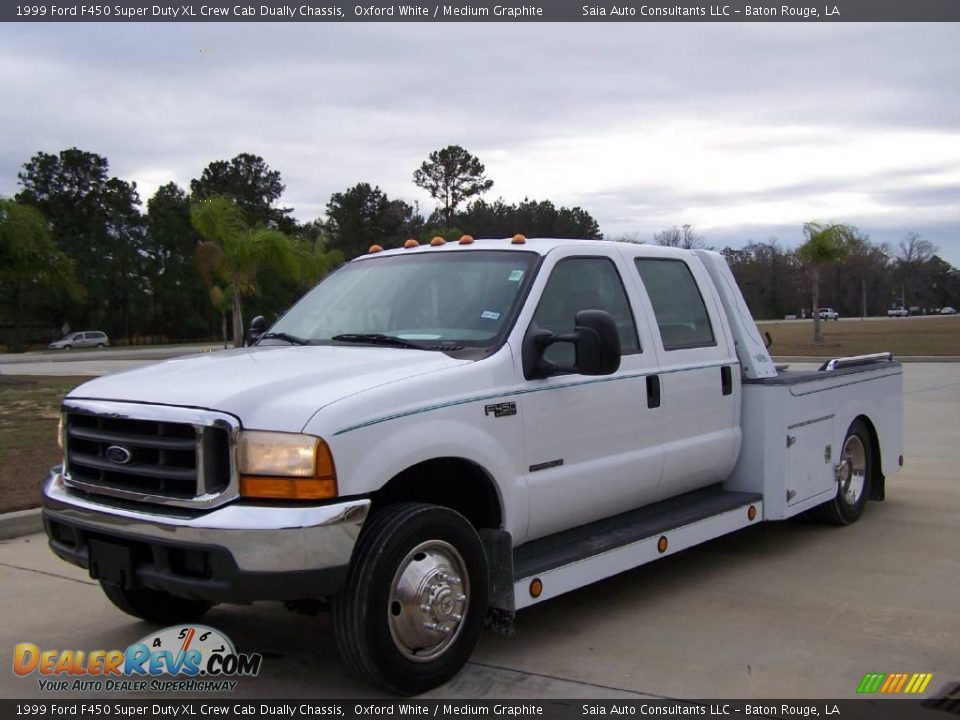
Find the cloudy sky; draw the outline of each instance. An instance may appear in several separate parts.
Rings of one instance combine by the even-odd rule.
[[[321,216],[330,195],[363,180],[430,211],[435,203],[411,183],[412,172],[431,150],[458,143],[480,157],[495,185],[489,196],[515,202],[527,196],[588,209],[607,236],[649,239],[661,228],[688,223],[717,247],[776,237],[787,247],[800,243],[804,220],[844,221],[893,246],[910,230],[939,245],[942,256],[960,267],[960,25],[954,24],[243,24],[196,24],[5,24],[0,31],[0,196],[17,192],[16,171],[38,150],[54,153],[73,145],[108,157],[112,174],[137,183],[144,204],[159,185],[174,180],[185,187],[210,161],[252,151],[282,173],[287,188],[283,201],[303,221]]]

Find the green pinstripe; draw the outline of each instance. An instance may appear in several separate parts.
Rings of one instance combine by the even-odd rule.
[[[435,404],[376,418],[344,428],[333,434],[337,436],[385,422],[405,417],[451,407],[501,398],[506,398],[585,385],[619,381],[652,375],[663,375],[722,366],[739,364],[737,361],[719,361],[707,364],[660,371],[649,371],[619,375],[615,377],[608,377],[596,378],[567,383],[550,387],[526,388],[486,395],[472,397]]]

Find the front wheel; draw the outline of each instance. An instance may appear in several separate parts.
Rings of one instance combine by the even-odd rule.
[[[837,485],[837,494],[833,499],[813,509],[812,514],[815,519],[831,524],[840,525],[848,525],[859,519],[863,512],[870,492],[870,484],[873,470],[872,465],[872,447],[870,435],[863,421],[857,420],[852,424],[847,433],[835,472]]]
[[[345,662],[365,680],[403,694],[417,694],[435,687],[452,678],[466,663],[481,634],[488,601],[488,573],[486,557],[477,532],[462,515],[445,507],[416,503],[404,503],[386,507],[371,518],[360,536],[342,592],[333,603],[333,627],[338,649]]]

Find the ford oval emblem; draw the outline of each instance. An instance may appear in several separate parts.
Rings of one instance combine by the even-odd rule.
[[[106,448],[105,455],[107,459],[116,464],[127,464],[131,462],[132,458],[132,453],[126,448],[121,446],[113,445]]]

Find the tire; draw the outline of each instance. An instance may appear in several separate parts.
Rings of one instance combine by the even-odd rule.
[[[101,582],[101,588],[109,600],[118,608],[129,615],[158,624],[167,625],[196,620],[206,613],[214,605],[208,602],[183,598],[162,591],[145,588],[128,589],[108,583]]]
[[[68,344],[62,347],[66,350],[71,350],[73,346]]]
[[[98,343],[96,347],[99,349],[103,349],[104,348],[104,344],[102,343]]]
[[[870,493],[870,487],[873,470],[872,442],[868,431],[863,421],[857,420],[849,427],[840,455],[840,465],[837,471],[837,494],[833,499],[811,510],[811,517],[821,522],[843,526],[857,521],[863,512]]]
[[[338,650],[345,663],[364,680],[400,694],[418,694],[440,685],[454,676],[468,660],[482,632],[488,603],[488,572],[486,556],[476,531],[461,514],[441,506],[413,503],[390,505],[373,516],[362,530],[341,594],[334,598],[332,621]]]

